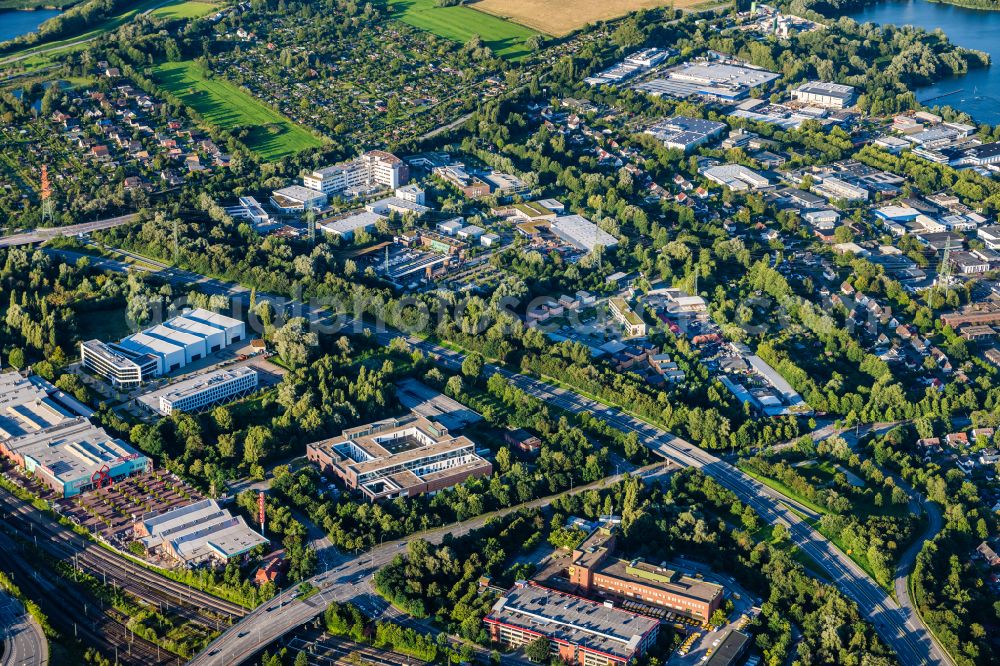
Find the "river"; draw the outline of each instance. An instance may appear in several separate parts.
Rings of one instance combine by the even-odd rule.
[[[59,10],[51,9],[41,9],[32,11],[6,10],[0,10],[0,43],[28,33],[35,31],[42,22],[63,13]]]
[[[923,0],[891,0],[869,6],[848,16],[860,22],[871,22],[879,24],[911,25],[930,31],[940,27],[952,42],[961,46],[990,53],[994,65],[988,68],[971,70],[968,74],[944,80],[916,91],[918,99],[931,105],[948,105],[967,113],[977,121],[1000,125],[1000,11],[977,10]]]

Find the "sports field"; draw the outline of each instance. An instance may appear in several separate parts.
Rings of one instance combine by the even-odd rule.
[[[525,41],[538,31],[465,6],[437,7],[435,0],[388,0],[388,4],[393,13],[393,17],[415,27],[464,44],[475,35],[479,35],[485,45],[498,55],[507,59],[516,60],[525,57],[530,52],[525,46]]]
[[[551,35],[563,36],[588,24],[613,19],[638,10],[672,5],[678,9],[685,9],[705,3],[705,0],[621,0],[480,0],[468,6]]]
[[[322,145],[322,141],[287,118],[266,106],[231,83],[218,79],[207,79],[201,69],[192,61],[162,63],[153,68],[153,77],[158,84],[179,98],[198,113],[208,123],[231,131],[241,127],[249,128],[249,133],[243,141],[252,150],[268,162],[300,152],[305,149]]]
[[[199,18],[218,11],[219,6],[212,2],[200,0],[187,0],[174,4],[168,4],[153,10],[151,13],[156,16],[172,19],[190,19]]]

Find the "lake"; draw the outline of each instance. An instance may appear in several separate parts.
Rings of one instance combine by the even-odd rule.
[[[1000,11],[977,10],[923,0],[902,0],[885,2],[869,6],[863,10],[848,15],[859,22],[871,22],[880,24],[910,25],[932,31],[940,27],[952,43],[989,53],[994,64],[990,68],[971,70],[969,74],[944,80],[916,91],[919,100],[930,105],[948,105],[967,113],[977,121],[1000,125]]]
[[[0,10],[0,43],[28,33],[35,31],[39,25],[50,18],[60,15],[61,11],[52,9],[42,9],[33,11],[24,11],[12,10],[6,11]]]

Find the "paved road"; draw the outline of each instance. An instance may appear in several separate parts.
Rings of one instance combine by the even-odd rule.
[[[460,536],[483,525],[492,517],[507,515],[522,508],[545,507],[562,494],[540,499],[514,507],[382,544],[365,553],[357,555],[341,555],[327,559],[331,570],[312,577],[309,582],[321,591],[302,601],[297,600],[298,594],[295,588],[287,590],[258,608],[213,641],[205,651],[190,661],[190,665],[220,665],[230,666],[241,663],[273,641],[320,616],[332,601],[351,601],[370,611],[375,609],[370,577],[399,553],[405,552],[405,547],[410,540],[423,539],[431,543],[440,543],[446,534]],[[673,471],[675,467],[663,464],[638,471],[635,475],[648,480],[657,479]],[[575,488],[574,494],[616,482],[622,477],[612,476],[595,483]]]
[[[38,228],[31,231],[0,237],[0,247],[27,245],[38,243],[57,237],[72,236],[112,228],[133,222],[136,217],[135,213],[122,216],[62,227],[44,228]]]
[[[486,366],[485,373],[499,373],[520,389],[548,403],[574,413],[589,411],[624,432],[635,431],[645,445],[665,458],[685,467],[698,468],[735,493],[743,503],[750,505],[768,523],[785,525],[794,543],[809,556],[846,595],[857,603],[863,616],[871,622],[880,636],[897,654],[901,662],[907,666],[922,664],[951,665],[951,660],[935,643],[929,631],[916,614],[902,608],[859,567],[787,506],[787,498],[751,478],[733,466],[673,435],[621,411],[567,390],[494,366]],[[427,353],[435,355],[441,363],[452,369],[460,368],[464,355],[412,338],[408,342]],[[393,334],[380,334],[380,341],[385,342]]]
[[[3,638],[0,666],[44,666],[49,662],[48,645],[41,626],[25,610],[20,602],[0,591],[0,632]]]
[[[951,666],[951,661],[934,642],[929,631],[916,614],[903,609],[859,567],[789,508],[787,498],[751,478],[730,464],[665,431],[621,411],[567,390],[488,364],[483,372],[499,373],[520,389],[548,403],[574,413],[589,411],[622,431],[635,431],[643,444],[663,457],[682,466],[698,468],[732,491],[769,523],[785,525],[794,543],[811,558],[846,595],[857,603],[862,614],[906,666],[928,664]],[[221,636],[203,653],[192,660],[192,664],[238,664],[264,645],[319,614],[328,601],[353,598],[362,582],[406,543],[401,541],[380,547],[361,557],[345,561],[329,577],[325,574],[313,580],[324,591],[303,602],[294,601],[292,590],[284,592],[271,603],[261,607]],[[450,369],[460,369],[464,355],[415,338],[407,341]],[[199,287],[225,290],[218,292],[242,296],[247,290],[234,284],[195,275]],[[428,534],[439,540],[446,531],[469,530],[468,525],[486,518],[482,517],[461,528],[442,528]],[[376,336],[383,345],[401,334],[380,330]],[[109,270],[128,270],[128,264],[116,262]]]

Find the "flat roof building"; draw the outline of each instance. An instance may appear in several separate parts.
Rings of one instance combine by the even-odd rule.
[[[134,525],[134,532],[148,550],[162,552],[189,566],[214,560],[223,563],[234,557],[247,553],[255,547],[270,543],[266,538],[248,526],[242,517],[234,517],[228,510],[221,508],[215,500],[206,499],[145,518]]]
[[[401,159],[390,153],[378,150],[374,150],[365,153],[356,159],[319,169],[303,176],[303,184],[305,188],[322,193],[326,196],[334,196],[350,190],[369,189],[373,187],[382,187],[393,190],[405,184],[409,178],[409,168]]]
[[[298,185],[292,185],[272,191],[270,199],[271,204],[282,213],[296,213],[324,207],[329,199],[325,193]]]
[[[324,232],[350,240],[359,231],[370,232],[379,221],[387,218],[370,210],[362,210],[322,221],[317,226]]]
[[[665,147],[687,152],[716,138],[720,137],[727,127],[726,123],[685,116],[676,116],[676,117],[662,121],[649,128],[646,132],[662,142]]]
[[[550,224],[551,231],[562,240],[582,251],[591,252],[599,245],[605,248],[611,248],[618,245],[618,240],[610,234],[602,230],[595,224],[589,220],[579,215],[568,215],[552,220]]]
[[[830,108],[842,109],[852,106],[856,98],[856,91],[853,86],[819,81],[811,81],[801,85],[791,93],[792,99],[805,103]]]
[[[307,445],[307,457],[323,471],[333,473],[350,489],[359,491],[372,501],[434,493],[463,482],[470,477],[489,476],[492,472],[492,464],[477,454],[475,444],[464,436],[452,436],[446,427],[415,414],[388,419],[342,431],[340,436]]]
[[[773,186],[768,178],[744,166],[737,164],[727,164],[710,167],[703,171],[703,175],[710,180],[734,191],[756,191],[769,189]]]
[[[170,373],[244,339],[246,335],[245,324],[240,320],[199,308],[190,311],[122,339],[116,343],[104,343],[97,340],[81,342],[81,362],[85,368],[106,379],[115,387],[132,388],[152,377]]]
[[[637,84],[635,88],[655,96],[666,95],[682,99],[693,96],[716,98],[730,101],[745,98],[752,89],[768,84],[780,76],[776,73],[740,65],[702,61],[690,62],[668,71],[664,77],[654,79]]]
[[[531,583],[519,583],[498,600],[484,620],[494,642],[513,647],[523,646],[542,636],[549,641],[553,655],[575,666],[622,666],[629,664],[642,655],[654,644],[658,635],[659,621]]]
[[[150,460],[122,441],[113,437],[81,416],[39,431],[7,440],[2,447],[7,455],[62,497],[72,497],[92,488],[99,487],[125,477],[149,471],[151,464]]]
[[[639,601],[646,604],[669,609],[674,612],[706,622],[722,603],[724,590],[721,586],[686,576],[674,570],[648,563],[640,559],[622,560],[613,556],[616,543],[615,528],[602,526],[596,529],[574,550],[569,568],[569,581],[583,593]]]
[[[623,297],[612,297],[608,302],[610,311],[614,317],[623,327],[628,337],[638,337],[646,335],[647,329],[645,321],[637,314],[632,309]]]
[[[44,430],[79,416],[89,416],[92,412],[74,399],[67,405],[59,397],[70,398],[41,378],[33,377],[22,377],[18,372],[0,373],[0,450],[4,441],[10,439]]]
[[[168,415],[176,411],[193,412],[252,393],[259,385],[259,375],[255,369],[244,366],[219,370],[198,375],[170,385],[158,391],[141,397],[140,400],[163,415]]]

